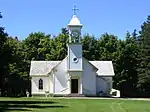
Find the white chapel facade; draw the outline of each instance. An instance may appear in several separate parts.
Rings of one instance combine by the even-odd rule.
[[[74,14],[71,19],[69,24],[68,25],[69,34],[68,53],[66,57],[61,61],[31,61],[30,73],[31,79],[31,94],[34,95],[44,95],[46,91],[47,92],[54,95],[66,95],[73,94],[89,96],[95,96],[101,93],[101,95],[105,96],[109,96],[112,88],[112,78],[114,75],[114,71],[112,61],[89,61],[82,56],[81,32],[81,30],[83,26],[77,16]]]

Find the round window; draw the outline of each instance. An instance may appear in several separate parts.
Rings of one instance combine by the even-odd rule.
[[[78,62],[78,58],[74,57],[76,58],[73,58],[73,61],[77,63]]]

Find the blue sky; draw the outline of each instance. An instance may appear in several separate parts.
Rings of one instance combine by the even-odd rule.
[[[89,33],[93,35],[98,38],[102,34],[106,32],[113,34],[117,36],[122,39],[124,39],[126,31],[130,31],[131,32],[135,29],[139,30],[140,29],[140,25],[144,22],[149,14],[150,16],[150,0],[2,0],[0,3],[0,12],[2,12],[3,17],[4,18],[0,20],[0,24],[5,27],[5,28],[9,35],[14,36],[18,36],[18,38],[22,40],[28,36],[30,32],[35,32],[39,31],[44,32],[47,34],[52,34],[56,35],[61,32],[61,28],[66,27],[69,22],[71,18],[73,13],[72,10],[74,4],[76,4],[79,9],[79,11],[77,11],[77,15],[84,26],[83,27],[82,34]]]

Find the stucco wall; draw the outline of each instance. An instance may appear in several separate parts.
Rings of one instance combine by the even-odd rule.
[[[97,93],[102,92],[103,95],[109,96],[109,93],[112,87],[112,77],[107,77],[97,76],[96,79],[96,93],[99,94]]]
[[[67,65],[67,58],[65,58],[56,68],[55,72],[54,73],[54,80],[53,78],[54,82],[53,84],[54,90],[54,94],[67,94],[69,91],[68,84],[68,80]]]
[[[45,91],[49,91],[49,87],[50,89],[49,84],[49,77],[32,77],[31,81],[32,87],[31,85],[32,93],[33,94],[45,94]],[[43,81],[43,90],[40,90],[38,89],[39,85],[39,79],[42,79]]]
[[[83,86],[82,90],[83,88],[83,94],[88,95],[96,95],[96,73],[94,69],[93,71],[93,67],[87,60],[83,59],[83,68],[84,68],[82,80],[83,84],[82,86]]]

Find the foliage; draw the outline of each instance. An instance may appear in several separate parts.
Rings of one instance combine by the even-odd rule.
[[[147,21],[143,23],[143,26],[142,24],[140,34],[139,36],[138,43],[140,51],[138,54],[138,62],[139,60],[138,67],[137,71],[138,73],[138,81],[137,85],[138,89],[142,95],[147,97],[148,96],[150,95],[150,16],[148,16]]]
[[[82,47],[83,51],[83,57],[84,57],[89,60],[97,60],[99,52],[98,50],[98,46],[97,41],[94,36],[89,36],[91,35],[87,34],[83,36],[82,40],[83,48]]]
[[[136,70],[137,66],[137,57],[138,49],[136,41],[137,37],[136,36],[136,32],[135,30],[131,36],[129,32],[127,32],[126,37],[126,41],[119,42],[118,45],[117,54],[119,54],[117,61],[116,59],[115,71],[116,69],[116,74],[114,78],[114,86],[121,91],[122,96],[131,97],[136,96],[136,92],[137,74]]]
[[[7,34],[4,30],[4,27],[0,26],[0,90],[3,91],[4,89],[3,83],[5,82],[5,77],[8,71],[7,72],[8,59],[5,57],[7,54],[5,50],[6,45],[5,44],[6,40],[7,42]],[[0,14],[0,20],[2,17],[1,12]],[[3,92],[2,93],[3,95]]]
[[[110,34],[106,33],[101,35],[99,38],[95,38],[95,37],[88,34],[83,35],[82,39],[83,51],[83,55],[86,59],[91,60],[103,60],[112,61],[114,66],[115,73],[114,80],[114,88],[121,90],[121,95],[127,97],[150,96],[150,55],[150,17],[149,15],[146,23],[145,21],[141,27],[140,33],[138,36],[136,30],[133,31],[133,33],[127,32],[124,40],[120,40],[117,36]],[[61,33],[54,37],[53,38],[50,34],[46,34],[42,32],[34,32],[29,34],[25,39],[21,41],[16,37],[15,38],[8,36],[4,29],[4,27],[0,26],[0,89],[2,92],[2,96],[18,96],[25,95],[26,90],[30,91],[30,79],[29,75],[30,65],[31,60],[60,60],[64,59],[67,55],[67,48],[68,40],[69,36],[67,28],[62,28]],[[0,13],[0,19],[2,16]]]

